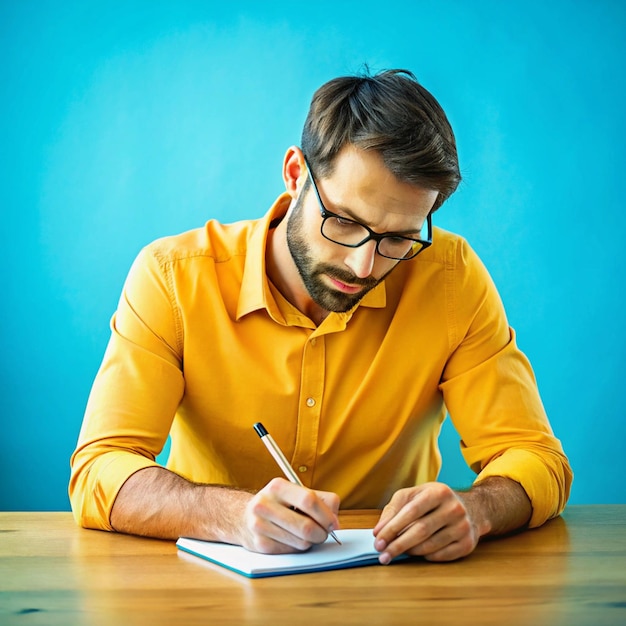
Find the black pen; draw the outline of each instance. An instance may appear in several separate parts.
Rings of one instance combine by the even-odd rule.
[[[289,463],[279,447],[265,428],[262,423],[259,422],[253,425],[255,430],[270,453],[289,481],[300,486],[304,486],[302,482]],[[341,542],[332,530],[328,532],[339,545]]]

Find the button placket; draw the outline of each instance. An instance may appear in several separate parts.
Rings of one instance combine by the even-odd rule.
[[[316,457],[322,402],[325,371],[325,345],[323,337],[311,337],[306,344],[303,353],[297,436],[292,465],[297,468],[300,476],[304,484],[310,487],[312,483]]]

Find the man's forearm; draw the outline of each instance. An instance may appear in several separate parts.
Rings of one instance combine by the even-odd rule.
[[[477,484],[467,491],[459,494],[476,526],[480,536],[493,536],[502,535],[524,527],[528,524],[532,514],[532,505],[526,493],[519,483],[505,477],[490,477]]]
[[[242,523],[245,507],[251,497],[251,493],[218,486],[195,484],[164,468],[158,467],[149,467],[136,472],[124,484],[118,494],[111,512],[111,523],[115,531],[164,539],[176,539],[183,536],[237,543],[236,533]]]

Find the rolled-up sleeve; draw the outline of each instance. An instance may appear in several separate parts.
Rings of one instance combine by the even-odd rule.
[[[126,480],[140,469],[156,465],[155,458],[162,451],[184,389],[182,371],[182,333],[177,315],[177,308],[169,287],[168,269],[151,250],[144,250],[138,257],[130,271],[116,312],[111,321],[111,336],[102,364],[92,387],[76,449],[71,457],[70,499],[75,519],[82,526],[111,531],[109,518],[117,494]]]
[[[568,499],[573,474],[560,442],[554,435],[544,408],[530,363],[516,344],[515,332],[509,327],[501,300],[485,268],[468,246],[461,241],[456,252],[455,264],[463,266],[465,271],[456,271],[450,281],[449,289],[452,303],[449,312],[455,334],[451,339],[454,348],[445,370],[441,385],[447,409],[461,439],[461,449],[466,462],[477,474],[476,483],[490,476],[506,477],[520,483],[532,503],[531,527],[539,526],[562,511]]]

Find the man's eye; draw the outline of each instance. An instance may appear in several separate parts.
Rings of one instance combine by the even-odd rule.
[[[343,227],[353,227],[358,225],[353,221],[349,219],[340,217],[334,217],[335,221],[338,226]]]

